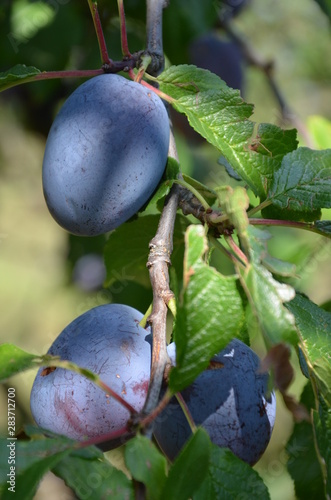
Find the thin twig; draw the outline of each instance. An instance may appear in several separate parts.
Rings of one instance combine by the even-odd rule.
[[[107,66],[111,66],[112,62],[109,57],[107,48],[104,36],[100,18],[97,6],[97,3],[92,0],[88,0],[88,4],[90,9],[94,25],[98,41],[102,63]]]
[[[131,57],[131,53],[130,53],[128,45],[127,34],[125,16],[124,5],[123,0],[117,0],[118,6],[120,20],[121,36],[121,43],[122,53],[124,57]]]

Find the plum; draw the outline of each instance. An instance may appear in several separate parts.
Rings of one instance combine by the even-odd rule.
[[[221,447],[228,447],[236,455],[244,461],[252,465],[256,463],[264,452],[270,440],[275,420],[276,403],[274,393],[268,394],[268,374],[259,372],[259,359],[256,353],[246,345],[237,339],[233,339],[220,353],[212,358],[209,368],[199,375],[192,384],[181,392],[195,423],[202,426],[208,433],[213,443]],[[154,423],[154,435],[160,447],[170,460],[174,459],[190,436],[191,431],[184,414],[175,396]],[[170,357],[173,361],[175,357],[175,344],[169,344],[168,351]]]
[[[192,42],[189,48],[190,52],[190,58],[193,64],[197,66],[208,70],[214,73],[224,80],[228,86],[243,92],[243,57],[241,49],[235,42],[223,39],[212,33],[211,34],[203,35]]]
[[[88,80],[76,89],[63,105],[53,123],[47,139],[43,163],[42,179],[44,195],[49,211],[57,222],[66,230],[76,235],[91,236],[102,234],[114,229],[130,218],[145,205],[161,180],[166,165],[170,132],[168,115],[162,100],[152,91],[140,84],[128,80],[118,75],[104,74]]]
[[[150,332],[138,325],[143,316],[140,312],[126,305],[118,304],[108,304],[93,308],[77,318],[64,329],[51,346],[48,353],[59,356],[64,360],[69,360],[98,374],[103,382],[120,395],[138,412],[142,409],[146,398],[149,383],[151,358]],[[50,369],[39,368],[33,385],[30,400],[32,414],[38,426],[56,433],[78,440],[96,437],[122,429],[126,424],[130,416],[129,410],[85,377],[72,371],[60,368]],[[115,447],[125,441],[120,436],[118,440],[109,441],[101,448],[108,449]]]

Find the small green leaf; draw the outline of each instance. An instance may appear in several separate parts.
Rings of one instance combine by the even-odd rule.
[[[134,479],[145,484],[149,499],[155,499],[160,498],[161,493],[166,480],[166,473],[167,465],[166,458],[161,454],[153,443],[148,438],[138,434],[136,437],[128,442],[125,447],[125,462]]]
[[[251,248],[250,252],[251,256],[251,260],[246,269],[240,272],[240,278],[243,284],[243,287],[247,294],[251,309],[257,320],[262,332],[271,343],[276,344],[282,342],[289,342],[296,345],[298,338],[293,315],[285,308],[284,303],[290,301],[295,295],[294,289],[290,286],[275,280],[269,270],[261,264],[263,259],[265,250],[256,237],[257,233],[256,229],[249,226],[247,230]]]
[[[156,203],[159,205],[160,201],[168,194],[172,186],[173,182],[177,178],[179,171],[179,164],[174,158],[168,157],[166,170],[163,176],[163,182],[161,182],[157,190],[148,203],[148,207],[149,206]]]
[[[316,382],[319,391],[329,406],[331,408],[331,394],[330,390],[331,384],[331,314],[320,308],[303,295],[297,294],[295,298],[287,304],[287,307],[295,317],[295,321],[301,340],[301,348],[306,361],[310,370],[310,374]]]
[[[36,68],[31,66],[27,66],[19,64],[6,71],[0,73],[0,91],[2,91],[19,84],[28,82],[33,81],[35,76],[40,74],[42,72]]]
[[[171,499],[182,500],[188,500],[200,486],[205,478],[208,471],[208,467],[211,445],[209,437],[205,430],[199,428],[186,444],[173,464],[169,472],[168,478],[165,484],[161,500],[167,500]]]
[[[26,352],[14,345],[5,343],[0,345],[0,380],[6,379],[15,374],[28,369],[36,366],[36,360],[41,359],[37,355]]]
[[[176,110],[186,115],[192,127],[207,140],[222,152],[227,161],[232,167],[257,195],[265,198],[274,174],[280,167],[283,156],[297,148],[296,130],[283,130],[273,125],[261,123],[255,132],[255,124],[248,120],[253,111],[253,106],[245,102],[241,97],[239,91],[228,88],[220,78],[206,70],[198,68],[192,65],[179,65],[168,68],[158,78],[160,89],[173,99],[171,103]]]
[[[150,241],[156,233],[160,217],[159,215],[147,215],[139,217],[131,222],[124,224],[111,233],[104,249],[104,255],[107,274],[105,286],[109,286],[116,281],[120,281],[124,283],[127,281],[135,281],[145,286],[150,287],[149,275],[146,265],[148,258]],[[189,223],[184,216],[178,215],[176,219],[174,234],[174,250],[171,257],[172,263],[179,273],[182,268],[184,235],[186,227]]]
[[[254,498],[264,500],[269,500],[270,496],[266,486],[258,473],[247,464],[236,457],[229,449],[216,447],[216,445],[212,445],[207,476],[199,489],[193,495],[193,500],[219,499],[226,500],[231,500],[239,498],[242,500],[250,500]]]
[[[322,151],[315,151],[308,148],[299,148],[298,150],[288,154],[284,157],[280,169],[274,174],[274,178],[268,196],[276,206],[285,209],[290,209],[303,212],[323,208],[331,208],[331,149]]]
[[[287,464],[287,468],[294,482],[296,495],[301,500],[310,500],[313,498],[324,498],[324,491],[323,478],[320,464],[316,452],[313,429],[311,423],[304,421],[294,425],[293,432],[286,446],[286,450],[289,457]],[[315,404],[314,396],[311,384],[309,381],[305,387],[299,401],[309,409],[314,408]]]
[[[190,384],[208,365],[210,359],[229,343],[234,337],[242,338],[242,329],[244,321],[244,313],[241,297],[237,287],[237,278],[233,276],[224,276],[208,265],[205,261],[206,252],[208,247],[204,229],[201,225],[193,225],[188,228],[185,239],[184,276],[184,287],[182,299],[178,301],[174,338],[176,345],[176,366],[170,372],[170,386],[175,392],[181,390]]]

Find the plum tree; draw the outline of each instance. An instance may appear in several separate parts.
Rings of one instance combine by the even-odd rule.
[[[274,393],[268,394],[268,374],[258,372],[260,362],[256,353],[246,345],[237,339],[233,339],[221,352],[212,359],[208,369],[199,375],[192,385],[185,389],[181,393],[196,424],[205,428],[215,445],[230,448],[235,455],[252,465],[256,463],[263,453],[269,443],[274,424],[276,406]],[[190,427],[184,414],[175,396],[160,416],[156,420],[154,428],[154,435],[158,443],[169,459],[173,460],[191,435]],[[168,351],[170,357],[174,362],[175,354],[174,344],[169,345]]]
[[[50,212],[56,221],[64,228],[75,235],[92,236],[105,233],[117,227],[135,214],[148,200],[159,183],[166,165],[170,132],[167,111],[161,99],[152,91],[140,84],[130,81],[118,75],[104,74],[88,80],[76,89],[63,105],[49,132],[44,155],[42,180],[45,199]]]
[[[73,362],[99,375],[102,381],[129,403],[138,413],[142,408],[146,397],[150,377],[151,347],[148,339],[149,331],[142,328],[139,323],[143,316],[140,312],[131,307],[120,304],[108,304],[93,308],[77,318],[64,329],[51,346],[48,353]],[[92,438],[121,429],[125,427],[131,413],[125,407],[88,379],[78,373],[61,368],[46,371],[41,368],[37,373],[32,389],[30,403],[33,416],[37,424],[41,427],[80,441],[85,437]],[[109,449],[123,443],[123,438],[113,440],[102,447]]]

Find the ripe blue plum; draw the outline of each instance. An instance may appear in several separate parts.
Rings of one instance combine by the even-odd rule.
[[[268,395],[268,374],[258,372],[260,362],[256,353],[246,345],[237,339],[233,339],[221,352],[212,359],[209,368],[199,375],[192,385],[181,392],[195,423],[202,426],[208,433],[213,443],[221,447],[228,447],[236,455],[244,461],[252,465],[256,463],[264,452],[270,440],[275,420],[276,405],[274,392]],[[191,431],[184,414],[176,399],[172,398],[167,407],[155,421],[154,430],[154,435],[160,447],[170,460],[174,459],[190,436]],[[175,358],[175,344],[169,344],[168,352],[173,362]]]
[[[44,154],[42,179],[45,199],[49,210],[54,218],[63,228],[72,233],[83,236],[93,236],[105,233],[116,228],[131,217],[145,205],[160,181],[166,165],[170,132],[168,115],[162,100],[152,91],[140,84],[128,80],[118,75],[104,74],[88,80],[76,89],[66,101],[55,119],[49,133]]]
[[[99,375],[101,380],[130,404],[138,413],[142,408],[146,398],[150,378],[151,346],[149,341],[150,331],[138,325],[143,316],[140,312],[128,306],[120,304],[109,304],[93,308],[77,318],[64,329],[51,346],[48,353],[73,362]],[[60,368],[49,370],[40,368],[33,384],[30,400],[32,414],[37,424],[41,427],[80,441],[85,437],[92,438],[122,429],[126,424],[130,416],[129,410],[85,377],[72,371]],[[117,446],[123,442],[123,437],[110,441],[101,448],[109,449]]]
[[[243,92],[244,81],[243,72],[244,62],[242,52],[240,48],[235,42],[222,39],[213,34],[203,35],[192,42],[189,49],[191,62],[199,67],[206,69],[214,73],[224,80],[228,86]]]

